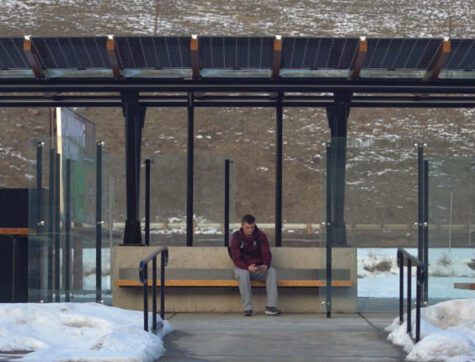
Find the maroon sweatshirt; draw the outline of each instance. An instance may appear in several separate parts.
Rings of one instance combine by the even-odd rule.
[[[272,257],[271,254],[268,240],[265,234],[256,227],[252,236],[248,237],[245,236],[242,228],[233,234],[231,242],[231,256],[237,268],[248,270],[248,267],[253,264],[258,265],[266,265],[270,267]]]

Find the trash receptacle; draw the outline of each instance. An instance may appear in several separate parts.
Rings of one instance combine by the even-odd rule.
[[[10,188],[0,189],[0,302],[6,303],[19,302],[28,302],[28,211],[29,207],[28,202],[28,189]]]

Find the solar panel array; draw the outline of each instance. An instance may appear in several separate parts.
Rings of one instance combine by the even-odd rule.
[[[452,39],[451,44],[452,50],[447,61],[446,65],[443,69],[458,70],[473,70],[475,66],[475,40],[471,39]]]
[[[351,68],[357,50],[359,39],[327,38],[311,38],[289,37],[284,37],[282,47],[282,68],[330,69],[347,69]]]
[[[151,68],[155,69],[168,68],[191,68],[190,51],[190,37],[116,37],[119,61],[122,68]]]
[[[202,68],[221,68],[234,69],[253,68],[270,69],[272,66],[274,37],[199,37],[199,63]]]
[[[21,69],[30,68],[25,58],[23,51],[23,38],[0,38],[0,69]]]
[[[427,69],[435,58],[442,43],[442,39],[368,39],[368,52],[366,56],[363,68],[392,70],[397,69],[408,69],[423,70]]]
[[[247,68],[272,69],[274,62],[274,37],[198,37],[198,62],[201,69],[243,69]],[[281,69],[339,70],[352,69],[358,50],[359,38],[332,38],[282,37]],[[125,69],[191,69],[191,37],[142,37],[115,37],[119,67]],[[73,69],[110,68],[111,64],[107,48],[107,37],[32,37],[33,50],[41,68],[46,71],[57,69]],[[367,50],[362,69],[385,71],[398,70],[426,70],[434,63],[442,45],[443,39],[394,39],[367,39]],[[458,71],[473,71],[475,66],[475,39],[451,39],[451,51],[442,69]],[[0,69],[4,74],[10,70],[29,70],[30,66],[23,50],[23,38],[0,38]]]
[[[37,54],[39,61],[44,69],[53,68],[57,69],[68,68],[84,69],[91,68],[111,68],[106,50],[107,37],[85,37],[77,38],[65,37],[49,37],[47,38],[34,38],[32,43]]]

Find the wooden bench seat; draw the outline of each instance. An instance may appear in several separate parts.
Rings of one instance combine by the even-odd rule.
[[[475,283],[454,283],[454,288],[458,289],[462,289],[475,290]]]
[[[239,283],[234,277],[234,272],[230,269],[166,269],[165,287],[238,287]],[[278,271],[278,287],[311,288],[326,287],[325,269],[286,269]],[[120,269],[119,274],[120,278],[115,281],[116,286],[121,287],[141,287],[143,286],[138,279],[138,271],[133,269]],[[352,283],[349,270],[335,269],[332,274],[332,287],[352,287]],[[265,287],[265,282],[252,280],[251,283],[253,287]],[[157,280],[157,285],[160,286],[160,280]],[[153,282],[149,279],[149,286]]]

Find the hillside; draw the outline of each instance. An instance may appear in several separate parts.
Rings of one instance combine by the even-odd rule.
[[[264,34],[323,36],[436,37],[451,35],[455,37],[475,37],[475,1],[424,1],[420,2],[380,0],[371,4],[361,1],[289,1],[284,5],[279,1],[244,1],[240,2],[212,1],[191,2],[180,1],[159,1],[158,33],[162,35],[191,34],[211,35]],[[475,111],[439,109],[352,109],[349,121],[349,154],[347,208],[347,223],[383,224],[388,223],[413,223],[416,218],[415,180],[416,161],[415,142],[425,141],[431,155],[439,157],[471,157],[474,153]],[[209,163],[219,165],[225,156],[234,160],[235,217],[253,211],[262,222],[274,222],[274,166],[275,128],[274,111],[267,109],[196,109],[195,145],[197,157],[206,156]],[[41,1],[0,1],[0,36],[29,35],[46,35],[153,34],[155,15],[155,1]],[[323,203],[321,166],[325,164],[323,143],[327,141],[329,133],[325,111],[318,109],[286,109],[284,123],[284,222],[315,223],[322,221]],[[0,138],[0,187],[27,186],[33,179],[31,140],[47,137],[49,109],[0,109],[1,131]],[[157,159],[158,165],[186,153],[186,109],[149,109],[144,132],[143,157],[168,157],[166,161]],[[80,109],[76,110],[96,123],[97,138],[105,141],[107,152],[115,156],[114,166],[121,165],[124,151],[123,118],[120,109]],[[196,163],[197,173],[212,176],[198,181],[197,216],[220,223],[222,216],[221,196],[209,197],[210,193],[220,194],[219,168]],[[159,175],[168,179],[167,205],[156,220],[185,215],[184,191],[184,164],[168,175]],[[454,218],[465,224],[473,200],[462,193],[456,196]],[[117,194],[122,192],[121,178],[117,176]],[[448,203],[443,197],[441,203]]]

